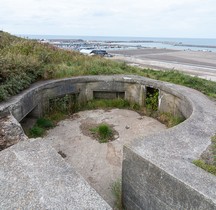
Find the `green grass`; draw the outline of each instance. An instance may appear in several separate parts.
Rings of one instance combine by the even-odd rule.
[[[33,40],[29,40],[13,36],[8,33],[0,31],[0,101],[4,101],[13,95],[17,94],[24,89],[28,88],[31,84],[39,80],[70,77],[81,75],[99,75],[122,74],[133,74],[182,85],[196,89],[213,98],[216,98],[216,82],[206,80],[184,74],[177,71],[156,71],[149,69],[142,69],[135,67],[129,66],[122,62],[116,62],[99,57],[84,56],[77,52],[59,49],[51,45],[39,43]]]
[[[29,131],[27,134],[30,138],[35,138],[43,136],[45,133],[45,129],[40,127],[36,125],[34,125]]]
[[[176,116],[174,116],[170,113],[163,113],[165,112],[161,113],[159,112],[156,117],[157,121],[158,120],[167,126],[168,128],[173,127],[179,124],[185,120],[185,118]]]
[[[54,124],[50,119],[42,118],[38,118],[34,126],[28,131],[27,130],[27,135],[32,138],[42,137],[45,133],[46,130],[53,127],[54,125]]]
[[[115,198],[115,210],[123,210],[122,201],[122,184],[120,180],[115,181],[112,185],[112,192]]]
[[[96,137],[100,143],[106,143],[110,141],[111,140],[112,140],[113,135],[113,131],[111,127],[109,125],[105,124],[101,124],[96,127],[89,130],[91,131],[91,132],[96,135]]]
[[[216,175],[216,135],[214,135],[211,139],[212,142],[210,148],[209,147],[208,158],[210,160],[214,160],[207,163],[208,162],[204,159],[194,160],[193,163],[197,166],[207,171],[208,172],[213,174]]]
[[[161,113],[157,111],[152,111],[152,110],[144,112],[143,108],[138,105],[139,104],[134,103],[130,104],[130,102],[126,100],[122,99],[101,99],[93,100],[89,101],[84,104],[80,105],[75,103],[74,100],[68,100],[69,97],[67,96],[59,99],[55,99],[53,103],[50,103],[50,106],[46,113],[44,118],[39,118],[33,127],[27,133],[29,137],[40,137],[44,135],[46,130],[55,126],[59,121],[63,120],[72,114],[80,111],[96,109],[109,109],[114,108],[125,109],[129,109],[137,112],[142,115],[151,113],[148,115],[157,119],[168,127],[172,127],[184,121],[184,119],[179,117],[175,117],[169,113]],[[113,135],[111,128],[104,124],[101,125],[91,130],[95,135],[96,133],[100,143],[104,143],[110,140]]]
[[[197,166],[203,169],[208,172],[214,174],[212,175],[216,175],[216,166],[215,165],[211,165],[207,164],[202,160],[194,160],[193,163]]]
[[[51,121],[52,121],[52,122],[54,125],[60,121],[63,120],[68,116],[67,113],[56,110],[52,110],[54,111],[50,112],[44,116],[47,118]]]
[[[113,107],[118,108],[120,109],[133,107],[134,105],[129,103],[129,101],[122,99],[118,98],[120,99],[96,99],[89,101],[84,104],[81,105],[79,109],[82,110],[97,109],[102,108],[100,109],[115,108]]]
[[[158,80],[160,80],[177,84],[192,88],[197,90],[209,96],[209,97],[216,98],[216,82],[211,81],[203,79],[197,77],[193,77],[185,74],[178,71],[171,70],[169,71],[154,71],[149,69],[145,69],[142,71],[143,73],[142,77],[143,76]]]
[[[39,118],[37,121],[37,126],[44,128],[52,128],[54,125],[52,121],[48,119],[44,118]]]

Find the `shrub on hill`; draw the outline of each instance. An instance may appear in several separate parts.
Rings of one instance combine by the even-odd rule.
[[[0,31],[0,101],[3,101],[9,98],[9,97],[18,93],[29,86],[36,81],[46,79],[71,77],[81,75],[98,75],[121,74],[134,74],[156,79],[170,82],[194,88],[212,97],[216,98],[216,83],[195,77],[192,77],[176,71],[156,71],[148,69],[143,69],[129,66],[121,62],[114,62],[110,60],[99,57],[93,57],[81,55],[79,52],[71,51],[60,49],[48,44],[44,44],[40,43],[35,40],[30,40],[17,37],[5,32]]]

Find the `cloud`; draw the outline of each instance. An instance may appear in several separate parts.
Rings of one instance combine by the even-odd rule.
[[[55,0],[21,0],[17,1],[11,0],[1,0],[0,15],[0,28],[9,32],[19,34],[54,34],[77,35],[107,35],[130,36],[150,36],[201,37],[216,36],[215,24],[216,18],[216,1],[212,0],[183,0],[179,1],[175,0],[138,0],[134,1],[130,0]]]

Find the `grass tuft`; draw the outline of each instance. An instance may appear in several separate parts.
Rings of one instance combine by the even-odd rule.
[[[36,125],[34,125],[30,130],[28,134],[29,137],[34,138],[40,137],[44,135],[45,133],[45,129],[40,127]]]
[[[113,136],[114,136],[112,128],[109,125],[105,124],[99,124],[101,125],[96,126],[98,127],[92,128],[89,130],[94,134],[95,134],[96,137],[100,143],[106,143],[112,140]]]
[[[115,210],[123,210],[122,201],[122,184],[120,180],[115,181],[112,185],[112,192],[115,198]]]

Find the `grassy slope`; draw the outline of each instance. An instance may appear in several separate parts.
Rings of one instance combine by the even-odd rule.
[[[16,37],[4,32],[0,32],[0,101],[6,100],[9,97],[18,93],[22,90],[26,88],[35,81],[39,80],[55,78],[61,78],[81,75],[120,74],[135,74],[151,78],[170,82],[187,86],[198,90],[209,96],[216,98],[216,83],[211,81],[189,76],[176,71],[156,71],[148,69],[141,69],[134,67],[128,66],[124,63],[118,63],[99,57],[90,57],[82,55],[77,52],[62,50],[46,44],[42,44],[37,42]]]

